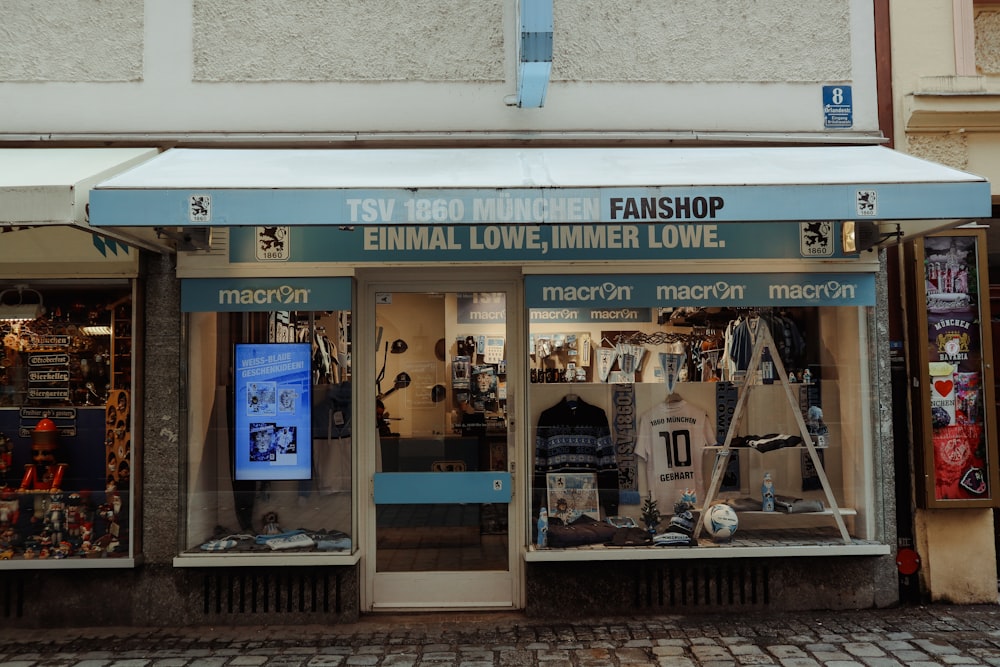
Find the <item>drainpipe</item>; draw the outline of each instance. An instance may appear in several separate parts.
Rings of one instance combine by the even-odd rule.
[[[551,71],[553,38],[553,15],[552,0],[519,0],[518,11],[519,15],[520,33],[517,79],[517,94],[505,97],[506,105],[522,108],[541,108],[544,104]]]

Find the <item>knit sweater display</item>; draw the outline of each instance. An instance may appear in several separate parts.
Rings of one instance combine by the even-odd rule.
[[[544,504],[547,473],[590,472],[597,473],[600,504],[608,516],[617,514],[619,501],[618,470],[616,455],[608,419],[604,410],[575,397],[571,400],[564,398],[558,403],[542,412],[538,420],[535,439],[534,493],[536,509]]]

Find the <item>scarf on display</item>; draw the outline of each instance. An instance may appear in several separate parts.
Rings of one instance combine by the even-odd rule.
[[[638,484],[638,467],[635,453],[636,431],[635,396],[633,384],[614,384],[613,389],[613,411],[611,425],[619,473],[619,504],[624,505],[639,505],[641,501]]]
[[[716,400],[716,434],[717,444],[723,445],[729,430],[738,400],[738,391],[734,382],[724,381],[715,382]],[[738,454],[730,457],[727,467],[722,479],[719,491],[740,491],[740,458]]]

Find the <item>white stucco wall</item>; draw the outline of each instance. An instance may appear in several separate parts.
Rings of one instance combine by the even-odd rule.
[[[5,0],[0,5],[0,80],[12,82],[112,82],[138,81],[142,78],[143,56],[143,3],[129,0]]]
[[[193,29],[194,81],[449,81],[453,82],[504,81],[504,5],[494,0],[386,0],[378,2],[354,2],[347,0],[304,0],[277,2],[248,2],[244,0],[195,0]]]
[[[782,0],[722,0],[675,2],[640,0],[629,3],[629,11],[622,11],[621,0],[554,0],[554,23],[558,37],[554,44],[553,79],[571,81],[694,82],[821,82],[848,81],[852,78],[850,20],[850,3],[845,0],[804,0],[792,3]]]
[[[877,132],[872,0],[691,0],[681,3],[654,0],[554,0],[554,49],[551,81],[543,109],[521,109],[504,104],[517,90],[518,0],[389,0],[372,4],[348,0],[46,0],[10,0],[0,4],[0,104],[5,112],[0,138],[23,133],[28,139],[62,133],[345,133],[428,132],[823,132],[822,85],[852,85],[855,125],[846,132]]]

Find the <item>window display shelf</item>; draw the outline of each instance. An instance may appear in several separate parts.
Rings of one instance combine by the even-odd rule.
[[[855,540],[846,544],[836,531],[818,532],[814,529],[773,530],[765,529],[758,531],[740,531],[738,540],[720,543],[705,538],[698,539],[698,546],[671,547],[587,545],[564,548],[546,548],[528,547],[523,554],[525,562],[569,562],[643,560],[699,560],[748,558],[855,556],[880,556],[892,553],[889,545],[867,540]]]
[[[304,566],[352,566],[358,563],[361,557],[360,552],[350,553],[298,553],[294,554],[280,553],[262,553],[244,554],[219,552],[221,553],[180,555],[173,559],[173,566],[177,568],[245,567]]]
[[[825,471],[823,461],[818,452],[825,448],[817,448],[803,418],[800,407],[792,393],[788,377],[779,355],[771,353],[771,360],[777,377],[773,384],[780,384],[789,405],[804,444],[794,447],[806,449],[814,466],[826,500],[826,507],[823,512],[799,513],[799,515],[828,515],[833,517],[844,543],[851,544],[852,540],[843,518],[848,512],[842,511],[837,502]],[[739,397],[723,444],[719,447],[711,447],[718,452],[714,464],[712,477],[704,501],[704,507],[710,507],[717,498],[726,471],[733,453],[744,450],[756,451],[761,455],[793,447],[780,447],[764,453],[752,447],[733,447],[732,443],[736,432],[747,413],[748,397],[756,388],[770,386],[747,381],[739,387]],[[766,323],[762,320],[758,322],[752,352],[746,372],[745,378],[754,378],[762,364],[765,350],[775,350],[776,346]],[[779,512],[750,511],[755,515],[767,514],[793,516],[793,513]],[[703,526],[698,522],[695,529],[695,538],[699,536]]]
[[[74,557],[61,559],[31,559],[17,558],[6,560],[0,558],[0,571],[36,570],[111,569],[134,569],[138,563],[137,559],[125,557],[79,558]]]
[[[823,510],[811,512],[795,512],[752,510],[736,510],[738,515],[749,515],[769,517],[799,517],[822,516],[833,516],[836,512],[843,516],[853,516],[857,515],[857,510],[852,508],[839,507],[837,508],[824,508]]]

